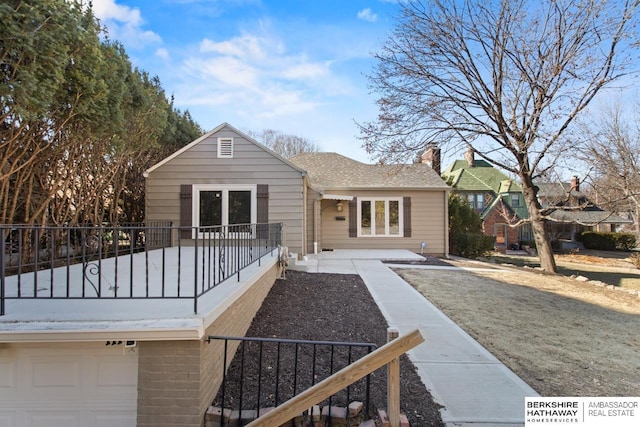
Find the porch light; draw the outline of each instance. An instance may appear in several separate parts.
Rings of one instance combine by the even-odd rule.
[[[341,201],[338,201],[336,204],[336,208],[338,212],[342,212],[343,210],[343,205]]]

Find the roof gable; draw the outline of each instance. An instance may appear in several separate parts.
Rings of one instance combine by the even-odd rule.
[[[475,160],[474,164],[471,168],[466,160],[456,160],[444,171],[443,175],[449,182],[452,186],[461,191],[491,191],[496,194],[508,192],[521,192],[521,186],[485,160]]]
[[[260,143],[250,136],[225,122],[188,144],[149,168],[142,174],[146,177],[155,170],[159,168],[182,154],[183,153],[190,150],[197,145],[225,129],[232,131],[247,141],[301,173],[306,175],[306,172],[298,166],[286,159],[267,147]]]
[[[500,197],[495,197],[491,202],[480,214],[482,220],[485,220],[488,215],[493,211],[499,208],[505,209],[508,214],[513,215],[517,215],[513,208]]]

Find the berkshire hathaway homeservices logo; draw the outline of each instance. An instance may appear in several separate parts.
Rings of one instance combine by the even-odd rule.
[[[572,425],[582,427],[600,427],[604,426],[619,427],[635,427],[640,426],[640,397],[526,397],[525,402],[525,427],[540,426],[551,427]]]

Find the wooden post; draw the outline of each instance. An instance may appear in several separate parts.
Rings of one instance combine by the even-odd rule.
[[[400,386],[399,382],[400,372],[399,357],[396,357],[387,364],[387,381],[388,414],[390,427],[400,427]],[[389,328],[387,332],[387,341],[390,342],[399,337],[399,333],[397,329]]]

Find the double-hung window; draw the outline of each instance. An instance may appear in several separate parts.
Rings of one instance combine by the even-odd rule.
[[[484,208],[484,194],[482,193],[470,193],[467,195],[470,206],[476,210],[477,211],[481,212]]]
[[[193,223],[200,227],[210,227],[226,225],[247,224],[256,223],[257,212],[256,207],[256,186],[228,185],[194,185],[193,192],[193,211],[194,219]]]
[[[402,198],[358,198],[358,237],[403,237],[403,211]]]

